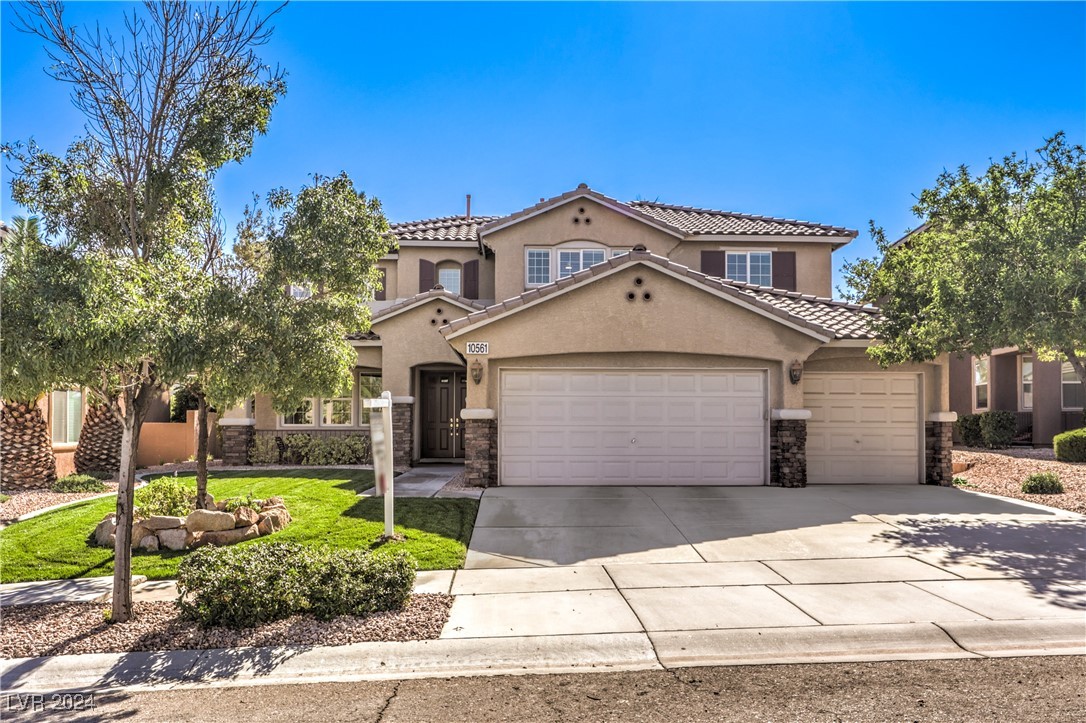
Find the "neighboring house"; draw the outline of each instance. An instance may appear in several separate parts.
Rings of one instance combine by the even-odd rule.
[[[1056,434],[1084,426],[1084,387],[1068,361],[1040,361],[1030,352],[1012,347],[994,350],[987,356],[951,356],[950,361],[950,408],[960,415],[997,410],[1013,411],[1018,417],[1018,442],[1038,446],[1051,446]]]
[[[876,310],[831,300],[832,253],[857,236],[853,230],[814,223],[646,202],[620,202],[583,186],[510,215],[446,217],[391,226],[400,248],[380,261],[386,287],[373,304],[372,331],[351,339],[358,352],[355,389],[349,398],[309,400],[299,411],[281,417],[262,396],[221,419],[227,461],[244,463],[251,435],[360,434],[369,428],[360,400],[388,389],[393,396],[395,462],[400,468],[428,460],[464,459],[469,480],[476,484],[661,484],[950,483],[950,423],[947,360],[881,369],[865,355]]]

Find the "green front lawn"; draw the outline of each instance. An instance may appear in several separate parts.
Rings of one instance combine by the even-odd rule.
[[[257,497],[281,496],[294,521],[283,531],[241,544],[262,544],[272,540],[346,548],[370,548],[383,533],[383,499],[358,497],[357,493],[374,485],[371,471],[313,469],[306,468],[297,470],[216,472],[210,476],[209,491],[218,499],[252,493]],[[0,583],[103,576],[112,574],[113,550],[93,546],[89,541],[96,524],[116,506],[114,497],[83,502],[11,525],[0,531]],[[422,570],[459,568],[463,563],[479,503],[469,499],[397,498],[395,508],[395,530],[406,537],[405,541],[388,543],[379,549],[404,549],[413,554]],[[138,552],[133,555],[132,572],[152,579],[172,579],[185,552]]]

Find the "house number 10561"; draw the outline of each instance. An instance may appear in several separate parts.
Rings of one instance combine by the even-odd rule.
[[[489,346],[488,342],[468,342],[466,345],[466,353],[470,355],[487,355],[489,352]]]

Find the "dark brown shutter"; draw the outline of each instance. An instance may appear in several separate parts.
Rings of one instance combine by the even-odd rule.
[[[436,267],[434,263],[426,260],[420,260],[419,265],[419,292],[422,293],[433,289],[436,283]]]
[[[464,263],[463,268],[463,296],[469,299],[479,299],[479,260],[472,260]]]
[[[773,252],[772,257],[772,284],[774,288],[792,291],[796,291],[796,252]]]
[[[380,272],[379,287],[375,292],[374,299],[378,301],[383,301],[387,299],[386,291],[387,275],[387,270],[381,267],[378,272]]]
[[[701,272],[709,276],[724,278],[726,271],[726,252],[722,251],[701,251]]]

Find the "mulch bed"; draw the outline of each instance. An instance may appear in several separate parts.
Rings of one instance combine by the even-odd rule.
[[[134,602],[134,619],[127,623],[109,624],[104,620],[108,606],[101,603],[50,603],[4,608],[0,635],[0,656],[8,658],[94,653],[304,645],[343,645],[360,642],[425,640],[438,638],[447,619],[453,598],[443,594],[415,594],[404,611],[370,615],[365,617],[343,616],[325,622],[308,615],[300,615],[248,629],[213,628],[203,629],[182,617],[173,601]]]
[[[973,463],[973,468],[955,475],[969,482],[964,488],[1041,504],[1086,515],[1086,464],[1074,464],[1056,461],[1052,449],[1032,449],[1028,448],[991,451],[967,448],[953,450],[953,462]],[[1054,472],[1059,475],[1065,489],[1065,493],[1048,495],[1028,494],[1021,492],[1021,485],[1027,476],[1038,472]]]
[[[103,492],[63,493],[54,492],[47,490],[36,490],[34,491],[4,491],[11,496],[9,500],[0,504],[0,522],[10,522],[25,514],[68,502],[72,502],[104,494]],[[116,482],[104,482],[106,488],[105,492],[115,492],[117,488]]]

